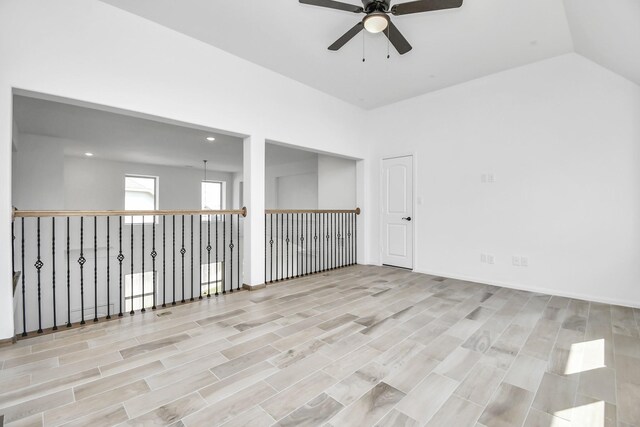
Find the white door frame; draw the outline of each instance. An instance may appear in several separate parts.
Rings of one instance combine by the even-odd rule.
[[[416,271],[416,262],[415,262],[417,251],[417,229],[419,225],[416,198],[418,185],[417,174],[417,154],[412,151],[409,152],[402,152],[395,154],[391,154],[382,156],[379,161],[379,215],[380,219],[379,224],[379,260],[378,264],[382,267],[383,243],[383,236],[384,230],[382,218],[384,202],[384,185],[383,181],[384,171],[384,161],[397,158],[408,157],[412,157],[412,179],[413,181],[411,199],[413,214],[413,218],[412,267],[411,271]]]

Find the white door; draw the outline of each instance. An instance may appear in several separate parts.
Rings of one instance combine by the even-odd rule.
[[[413,156],[383,159],[383,211],[382,215],[383,235],[383,253],[382,264],[412,269],[413,264]]]

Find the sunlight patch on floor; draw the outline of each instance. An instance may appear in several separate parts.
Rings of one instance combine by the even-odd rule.
[[[572,344],[566,365],[564,374],[569,375],[601,368],[606,367],[605,362],[605,339],[597,339],[599,340],[588,341]]]

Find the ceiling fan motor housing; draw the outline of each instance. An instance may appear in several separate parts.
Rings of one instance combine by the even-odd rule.
[[[370,13],[379,12],[388,13],[390,5],[390,0],[362,0],[364,8],[365,13],[370,14]]]

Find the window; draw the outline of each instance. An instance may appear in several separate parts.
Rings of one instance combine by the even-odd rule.
[[[214,262],[210,264],[201,264],[201,296],[206,296],[209,292],[211,296],[217,292],[223,292],[223,262],[214,263]]]
[[[214,181],[203,181],[201,188],[202,206],[202,210],[220,210],[224,209],[223,204],[223,183]]]
[[[153,304],[153,271],[148,271],[144,273],[125,274],[124,288],[125,292],[125,312],[128,312],[132,310],[132,303],[133,305],[133,310],[139,310],[144,307],[151,307]],[[142,281],[144,275],[145,294],[142,294]],[[133,281],[133,290],[132,287],[132,279]]]
[[[157,210],[157,177],[133,176],[125,176],[125,210]],[[125,217],[125,223],[130,224],[153,223],[154,216],[134,216],[132,217]]]

